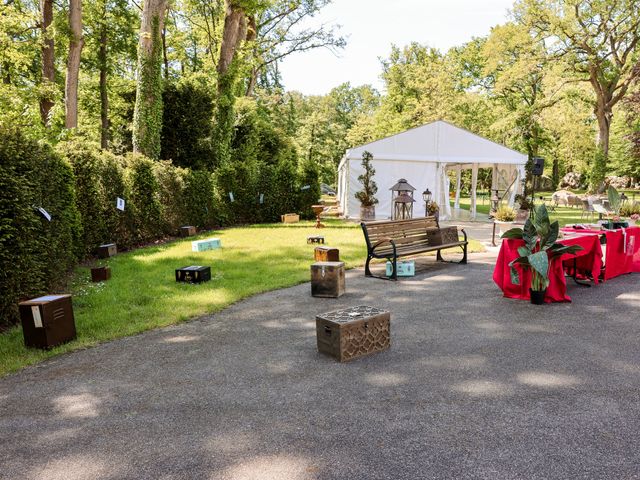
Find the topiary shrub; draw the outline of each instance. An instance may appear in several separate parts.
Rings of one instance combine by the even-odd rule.
[[[257,175],[258,173],[257,164],[238,161],[224,163],[218,168],[215,173],[217,191],[219,195],[227,217],[231,223],[249,223],[253,222],[257,215],[258,194],[257,189]]]
[[[27,139],[18,131],[2,129],[0,133],[0,323],[11,324],[17,321],[17,302],[25,298],[44,293],[60,285],[66,274],[73,266],[83,248],[81,241],[82,233],[80,218],[75,206],[73,173],[70,165],[54,152],[48,144]],[[38,207],[44,208],[51,216],[50,222],[38,211]]]
[[[180,226],[184,225],[184,220],[186,216],[184,201],[185,177],[188,173],[188,170],[174,166],[171,161],[159,161],[154,163],[154,173],[156,177],[159,189],[158,192],[158,198],[162,207],[162,229],[165,234],[175,235]]]
[[[125,249],[130,247],[134,244],[136,239],[135,230],[136,226],[133,206],[131,200],[130,190],[125,179],[124,159],[104,150],[101,154],[101,169],[102,189],[105,200],[103,215],[108,238],[107,242],[117,243],[118,247]],[[125,210],[121,211],[116,208],[117,197],[126,200]]]
[[[163,232],[162,225],[162,207],[159,200],[159,185],[154,173],[154,162],[140,154],[130,154],[127,158],[127,179],[130,190],[131,209],[135,219],[135,233],[139,241],[150,241],[161,236]]]
[[[184,223],[204,228],[211,228],[220,222],[215,198],[213,177],[211,173],[207,171],[187,170],[184,179],[184,187],[182,197],[184,216]]]
[[[319,169],[317,164],[312,161],[308,160],[303,162],[300,168],[299,177],[300,190],[299,199],[299,211],[302,218],[311,219],[316,218],[311,208],[312,205],[317,205],[321,198],[321,192],[319,178]]]

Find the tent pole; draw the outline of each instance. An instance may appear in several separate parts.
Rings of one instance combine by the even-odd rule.
[[[461,182],[461,165],[457,165],[457,166],[456,189],[454,207],[455,209],[459,209]]]
[[[478,168],[478,164],[474,163],[472,167],[472,174],[471,197],[471,206],[470,210],[471,218],[474,219],[476,218],[477,202],[477,186]]]

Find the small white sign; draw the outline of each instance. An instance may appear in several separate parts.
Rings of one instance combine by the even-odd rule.
[[[51,216],[44,208],[40,207],[39,206],[38,211],[50,222],[51,220]]]
[[[259,203],[262,204],[264,203],[264,195],[265,194],[261,193],[259,199]]]
[[[116,208],[121,211],[124,211],[125,209],[125,200],[119,197],[117,197],[116,202]]]
[[[310,185],[306,185],[302,187],[301,186],[301,190],[304,190],[302,191],[310,189]]]
[[[39,306],[32,306],[31,309],[35,328],[42,328],[43,326]]]
[[[234,197],[233,192],[229,192],[229,197],[231,202],[234,202]]]

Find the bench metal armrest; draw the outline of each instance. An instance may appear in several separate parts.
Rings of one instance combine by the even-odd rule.
[[[467,243],[468,243],[467,234],[464,228],[462,228],[460,229],[463,234],[464,238],[464,242]]]
[[[371,251],[373,251],[379,246],[385,243],[390,243],[393,247],[395,251],[395,242],[389,237],[387,237],[380,240],[373,245],[371,247]]]

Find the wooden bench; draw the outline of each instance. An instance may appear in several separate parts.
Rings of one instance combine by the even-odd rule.
[[[361,224],[367,246],[367,258],[365,266],[365,275],[372,276],[369,266],[371,260],[385,258],[392,262],[392,274],[390,279],[397,280],[397,259],[400,257],[435,251],[437,252],[437,261],[444,261],[440,250],[460,246],[463,251],[463,258],[459,263],[467,264],[467,235],[463,228],[461,231],[464,236],[464,240],[459,240],[458,230],[456,226],[440,228],[436,217],[427,217],[404,220],[363,222]]]

